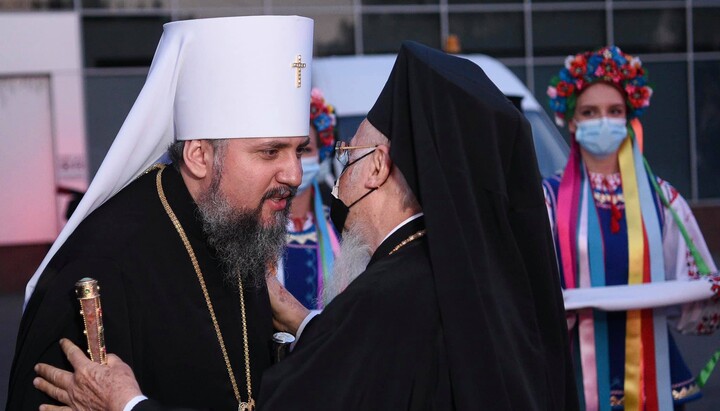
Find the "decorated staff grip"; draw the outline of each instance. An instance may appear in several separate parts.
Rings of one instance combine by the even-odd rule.
[[[107,356],[105,344],[101,305],[100,300],[99,286],[97,280],[89,278],[83,278],[75,284],[75,291],[81,307],[80,315],[82,315],[85,328],[84,333],[87,338],[88,348],[88,352],[92,361],[102,364],[107,364]]]

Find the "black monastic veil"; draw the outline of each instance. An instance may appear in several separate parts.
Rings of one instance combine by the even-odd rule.
[[[391,158],[400,169],[420,202],[425,215],[430,256],[448,358],[454,405],[459,409],[564,410],[578,409],[569,349],[563,304],[554,251],[529,124],[523,116],[495,86],[478,66],[468,60],[451,56],[413,42],[404,42],[388,82],[368,116],[369,122],[391,140]]]
[[[403,226],[380,244],[366,270],[306,326],[292,355],[264,373],[259,403],[260,409],[357,410],[361,409],[406,410],[578,410],[578,406],[569,353],[566,323],[551,235],[529,125],[523,116],[474,63],[410,42],[404,43],[387,83],[367,119],[391,141],[390,157],[403,174],[421,204],[425,216]],[[389,256],[388,250],[423,228],[427,234]]]

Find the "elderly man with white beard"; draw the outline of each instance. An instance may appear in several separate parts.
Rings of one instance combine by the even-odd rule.
[[[346,168],[338,179],[331,214],[334,224],[344,231],[344,243],[331,287],[326,290],[327,305],[322,313],[307,321],[307,311],[273,280],[268,282],[275,324],[279,329],[298,330],[298,344],[288,357],[265,372],[258,402],[259,409],[280,410],[440,409],[445,410],[578,410],[554,252],[528,123],[474,63],[408,41],[402,46],[392,73],[382,93],[350,143],[338,145],[336,155]],[[76,407],[80,399],[93,399],[102,404],[112,399],[110,385],[99,383],[104,378],[122,377],[122,388],[132,383],[131,375],[114,372],[123,368],[117,357],[105,370],[89,362],[78,349],[63,343],[77,372],[54,374],[54,369],[41,365],[39,387]]]
[[[343,232],[343,243],[331,286],[324,293],[329,303],[323,312],[308,322],[304,312],[280,311],[276,292],[270,292],[275,320],[303,331],[292,355],[265,372],[260,398],[267,409],[357,410],[362,409],[457,410],[578,410],[568,347],[567,333],[554,256],[530,131],[525,119],[474,63],[405,41],[384,90],[350,142],[337,144],[336,155],[344,168],[335,185],[331,216],[336,227]]]

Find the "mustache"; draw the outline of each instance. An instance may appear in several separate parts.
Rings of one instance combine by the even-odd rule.
[[[269,190],[264,194],[262,198],[262,202],[272,198],[277,198],[291,200],[296,196],[297,192],[297,187],[282,186],[276,187]]]

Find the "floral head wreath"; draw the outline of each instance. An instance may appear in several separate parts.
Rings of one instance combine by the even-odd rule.
[[[319,137],[318,146],[319,157],[321,162],[331,154],[334,148],[335,138],[334,132],[337,121],[334,107],[326,102],[322,93],[319,88],[312,88],[311,93],[310,118],[311,124],[317,132]]]
[[[653,90],[648,84],[647,74],[639,58],[624,53],[616,46],[608,46],[595,51],[568,56],[565,61],[565,67],[560,70],[559,74],[552,78],[547,90],[550,108],[555,112],[555,121],[558,126],[564,126],[566,119],[573,116],[578,94],[591,85],[600,81],[609,83],[617,87],[624,95],[628,112],[628,119],[639,117],[649,105]]]

